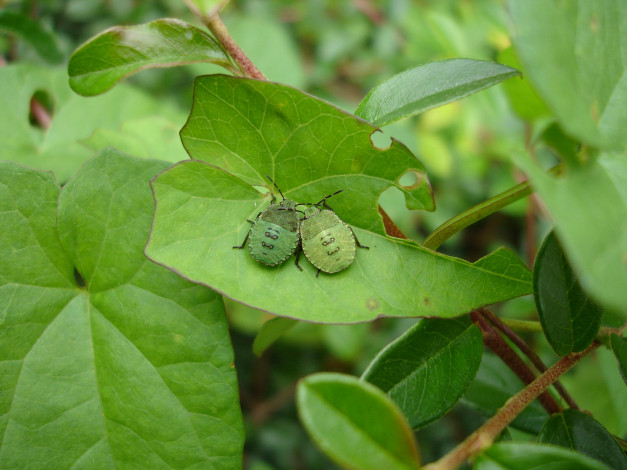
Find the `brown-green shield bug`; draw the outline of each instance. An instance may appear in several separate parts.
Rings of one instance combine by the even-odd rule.
[[[280,189],[270,177],[266,175],[276,188],[283,199],[277,205],[276,198],[273,193],[270,206],[258,214],[254,221],[248,220],[252,225],[243,242],[240,246],[234,246],[233,249],[243,249],[248,241],[248,246],[252,258],[258,262],[267,266],[276,266],[287,260],[295,251],[299,243],[299,228],[300,220],[299,213],[296,209],[297,203],[284,197]],[[295,264],[302,272],[302,268],[298,265],[298,258]]]
[[[304,218],[300,222],[300,234],[302,250],[309,261],[318,269],[316,276],[322,271],[329,273],[334,273],[344,270],[352,264],[355,258],[356,246],[368,249],[369,247],[360,244],[350,226],[340,219],[328,205],[325,200],[343,191],[339,191],[325,197],[319,202],[306,209]]]

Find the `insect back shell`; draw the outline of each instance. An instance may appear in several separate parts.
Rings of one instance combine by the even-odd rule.
[[[285,198],[280,204],[272,204],[265,210],[258,215],[250,229],[248,248],[253,259],[267,266],[276,266],[288,259],[294,253],[299,241],[299,215],[295,209],[296,203]]]
[[[355,237],[350,226],[340,219],[332,210],[326,209],[321,210],[315,206],[305,211],[305,217],[300,224],[300,234],[303,252],[309,261],[320,271],[328,273],[335,273],[343,270],[350,266],[355,259],[356,243]]]

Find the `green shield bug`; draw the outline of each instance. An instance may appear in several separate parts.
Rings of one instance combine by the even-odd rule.
[[[304,218],[300,222],[300,234],[302,250],[309,261],[318,269],[316,276],[322,271],[329,273],[334,273],[344,270],[352,264],[355,258],[356,246],[368,249],[369,247],[360,244],[350,226],[340,219],[328,205],[325,200],[343,191],[339,191],[325,197],[319,202],[306,209]],[[321,204],[324,209],[320,209]]]
[[[270,177],[266,175],[276,188],[283,199],[277,205],[276,198],[273,193],[270,206],[258,214],[254,221],[248,220],[252,225],[243,242],[240,246],[234,246],[233,249],[243,249],[248,241],[248,247],[252,258],[258,262],[267,266],[276,266],[287,260],[295,251],[299,243],[299,226],[300,220],[296,206],[296,202],[285,198],[279,188]],[[302,271],[296,258],[296,266]]]

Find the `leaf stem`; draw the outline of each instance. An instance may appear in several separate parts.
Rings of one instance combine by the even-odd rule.
[[[461,213],[445,222],[435,229],[423,242],[423,246],[428,249],[435,250],[442,245],[445,241],[458,232],[472,224],[513,203],[531,194],[532,190],[529,181],[525,181]],[[561,170],[561,164],[549,170],[549,173],[559,173]]]
[[[529,182],[525,181],[513,187],[502,193],[492,197],[481,203],[461,213],[445,222],[437,228],[424,240],[423,245],[426,248],[435,250],[453,235],[472,224],[503,208],[510,204],[531,194],[532,190]]]
[[[511,329],[520,332],[542,332],[542,324],[538,321],[520,320],[504,318],[500,318],[500,321]]]
[[[254,64],[236,43],[228,31],[217,12],[216,10],[212,14],[202,17],[204,23],[212,33],[216,39],[228,53],[245,76],[250,78],[254,78],[262,80],[268,80],[265,76]]]
[[[423,467],[426,470],[451,470],[457,468],[468,459],[477,455],[492,445],[493,441],[515,418],[518,414],[563,374],[569,370],[580,360],[599,346],[599,342],[594,342],[583,351],[579,353],[572,353],[563,357],[530,384],[506,402],[504,406],[493,417],[450,452],[439,460]]]

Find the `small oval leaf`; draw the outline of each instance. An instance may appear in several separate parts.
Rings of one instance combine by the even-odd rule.
[[[365,470],[402,470],[420,468],[420,460],[412,431],[402,414],[391,400],[379,389],[368,383],[347,375],[331,373],[322,373],[309,376],[299,383],[297,391],[297,405],[300,418],[310,435],[325,453],[345,468]]]
[[[161,19],[146,24],[127,26],[117,26],[106,30],[79,47],[72,55],[68,64],[69,82],[72,89],[77,93],[84,96],[91,96],[106,92],[122,79],[147,68],[170,67],[193,63],[204,62],[213,63],[231,70],[231,63],[226,53],[211,36],[199,29],[184,22],[174,19]]]
[[[424,319],[382,350],[363,373],[362,378],[372,383],[388,394],[401,409],[414,429],[422,426],[442,416],[459,400],[474,378],[480,365],[483,347],[481,331],[467,317],[452,319]]]
[[[546,423],[538,437],[538,442],[557,445],[568,448],[586,455],[606,464],[614,470],[627,470],[627,460],[623,451],[608,431],[596,420],[584,413],[573,409],[568,409],[563,412],[552,416]]]
[[[476,459],[473,470],[527,470],[531,469],[562,470],[611,470],[607,466],[591,458],[576,452],[552,445],[517,442],[502,442],[492,446]]]
[[[355,114],[379,126],[418,114],[432,108],[457,100],[483,89],[520,74],[516,69],[496,63],[469,59],[451,59],[422,65],[398,74],[371,90],[359,105]]]
[[[538,252],[533,271],[534,292],[535,302],[545,335],[550,344],[557,354],[563,355],[584,350],[594,339],[600,326],[602,315],[602,309],[588,297],[582,289],[565,256],[556,235],[552,231],[544,241]]]

